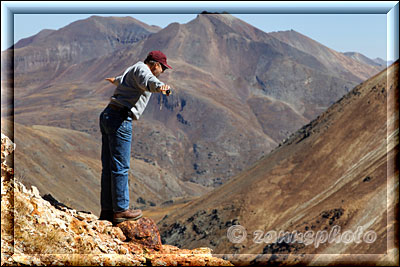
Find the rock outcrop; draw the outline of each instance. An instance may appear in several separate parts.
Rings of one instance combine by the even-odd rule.
[[[38,190],[34,185],[29,190],[20,182],[14,179],[14,171],[6,163],[6,157],[14,151],[14,145],[10,139],[2,134],[1,141],[1,235],[1,266],[21,265],[83,265],[87,266],[112,265],[130,266],[135,265],[161,265],[166,266],[187,265],[220,266],[233,265],[229,262],[212,256],[210,248],[200,248],[188,250],[162,244],[157,226],[152,219],[144,217],[134,222],[124,222],[114,226],[108,221],[98,220],[97,216],[87,212],[77,211],[62,205],[56,205],[42,198]]]

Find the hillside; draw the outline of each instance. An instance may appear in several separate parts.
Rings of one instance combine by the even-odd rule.
[[[237,175],[224,185],[168,214],[160,222],[163,240],[169,244],[188,247],[206,245],[211,247],[216,254],[224,255],[235,264],[246,264],[250,263],[267,264],[277,263],[288,264],[332,264],[356,262],[366,264],[379,264],[398,265],[398,242],[394,235],[399,223],[394,215],[398,213],[398,165],[398,130],[399,125],[398,108],[398,61],[391,67],[359,85],[314,120],[300,129],[271,153],[246,170]],[[331,232],[335,226],[340,228],[342,233],[349,231],[355,232],[360,226],[364,234],[369,230],[376,234],[374,242],[326,242],[306,244],[302,242],[277,241],[265,242],[254,234],[258,229],[263,235],[270,231],[288,233],[283,237],[288,238],[293,231],[303,234],[310,230]],[[240,225],[246,230],[245,239],[238,243],[230,242],[227,237],[227,230],[234,225]]]
[[[131,17],[108,17],[92,16],[89,18],[76,21],[58,30],[44,30],[31,37],[23,39],[16,43],[12,50],[8,50],[4,53],[10,53],[14,62],[15,76],[15,86],[29,89],[35,86],[40,86],[48,80],[56,78],[72,65],[90,60],[136,43],[150,35],[160,30],[160,27],[150,26]],[[6,73],[10,70],[10,62],[4,62],[4,58],[8,58],[2,56],[2,73]],[[24,94],[30,93],[28,89]],[[19,91],[16,91],[16,96],[18,96]]]
[[[334,73],[340,77],[347,79],[357,79],[361,82],[371,77],[371,71],[376,73],[382,69],[375,64],[371,64],[371,62],[365,62],[365,57],[360,61],[361,54],[356,55],[343,54],[323,45],[308,37],[301,34],[301,33],[292,30],[290,31],[282,31],[269,33],[273,36],[281,41],[286,43],[302,51],[313,55],[319,59],[319,60],[329,71]]]

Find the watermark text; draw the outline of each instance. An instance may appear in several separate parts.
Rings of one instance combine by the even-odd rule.
[[[325,243],[343,243],[347,244],[352,243],[368,243],[370,244],[375,242],[377,238],[376,232],[371,230],[364,232],[363,227],[359,226],[355,231],[347,230],[341,233],[341,227],[337,225],[333,226],[329,232],[326,230],[320,230],[316,232],[311,230],[302,233],[295,230],[291,232],[281,230],[279,232],[272,230],[265,233],[263,230],[257,230],[253,232],[253,242],[258,244],[263,243],[269,244],[276,243],[285,243],[289,244],[294,243],[299,243],[307,246],[312,244],[316,248]],[[244,226],[238,225],[234,225],[228,228],[227,233],[228,240],[233,243],[243,243],[247,238],[247,232]]]

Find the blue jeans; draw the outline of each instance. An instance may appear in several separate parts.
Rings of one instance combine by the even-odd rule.
[[[100,126],[102,137],[102,144],[101,159],[102,163],[101,186],[101,210],[119,212],[129,209],[129,193],[128,174],[130,166],[130,158],[132,134],[132,118],[128,117],[124,118],[119,112],[107,107],[100,115]]]

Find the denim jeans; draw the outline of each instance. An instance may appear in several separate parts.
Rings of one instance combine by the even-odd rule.
[[[127,210],[129,207],[129,191],[128,174],[130,166],[130,158],[132,135],[132,118],[128,117],[124,118],[119,112],[107,107],[100,115],[100,126],[102,137],[102,144],[101,159],[102,163],[101,184],[101,210],[118,212]]]

